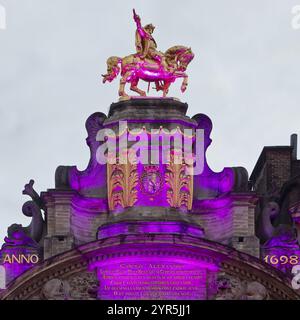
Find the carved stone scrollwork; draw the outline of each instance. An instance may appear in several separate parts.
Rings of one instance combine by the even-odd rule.
[[[23,229],[22,225],[15,224],[8,228],[8,236],[4,238],[4,242],[6,242],[2,245],[2,249],[4,249],[14,247],[14,248],[19,247],[25,247],[29,248],[38,249],[38,244],[30,237],[26,235]]]
[[[46,300],[97,300],[98,286],[98,280],[95,273],[87,272],[80,272],[82,273],[77,273],[66,279],[54,278],[46,282],[40,292],[35,296],[30,299],[39,300],[41,299]]]
[[[76,300],[97,300],[98,286],[98,281],[97,277],[95,273],[85,272],[84,273],[76,274],[68,279],[68,283],[70,284],[72,298]]]
[[[269,295],[267,289],[263,285],[256,281],[243,281],[237,277],[230,276],[225,274],[218,276],[217,285],[217,293],[214,300],[269,300]]]
[[[250,191],[249,180],[248,173],[246,169],[242,167],[234,167],[230,169],[232,169],[234,173],[234,183],[233,190],[236,192],[246,192]]]
[[[41,209],[45,209],[45,205],[44,202],[39,195],[35,190],[33,187],[34,183],[34,180],[31,179],[28,184],[25,185],[22,193],[31,197],[32,201]]]
[[[130,154],[126,153],[127,160],[125,164],[120,163],[120,157],[117,158],[115,164],[107,164],[107,177],[108,195],[109,209],[114,210],[118,208],[124,208],[133,206],[137,200],[137,191],[138,177],[137,166],[135,158]]]
[[[185,208],[189,210],[192,208],[193,190],[193,175],[187,175],[186,172],[187,164],[176,161],[176,155],[171,154],[169,163],[166,165],[166,169],[165,180],[167,184],[168,188],[167,193],[167,200],[171,207],[178,208]]]
[[[70,182],[70,177],[69,177],[71,170],[73,170],[77,167],[71,166],[58,166],[55,173],[55,185],[56,189],[61,189],[65,190],[67,189],[71,189]]]
[[[43,288],[41,294],[41,298],[45,300],[70,300],[71,296],[70,295],[70,284],[66,281],[61,280],[59,279],[55,278],[50,280],[43,286]]]
[[[45,205],[43,201],[36,191],[33,189],[34,180],[30,180],[30,182],[24,186],[23,194],[29,195],[32,199],[32,201],[28,201],[23,204],[22,210],[23,214],[28,217],[32,217],[32,221],[26,228],[19,224],[14,224],[9,227],[7,232],[8,234],[7,240],[10,239],[14,240],[15,234],[22,234],[27,237],[33,240],[34,242],[39,243],[43,237],[45,232],[45,222],[42,215],[42,210],[45,210]]]
[[[274,221],[279,220],[281,216],[285,215],[285,208],[280,206],[276,201],[270,201],[265,204],[261,213],[258,218],[258,222],[257,233],[261,241],[265,247],[271,247],[282,246],[282,247],[298,249],[299,251],[299,244],[297,240],[297,231],[291,223],[280,223],[275,225]]]

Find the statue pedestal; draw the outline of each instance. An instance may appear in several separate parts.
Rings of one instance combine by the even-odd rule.
[[[187,128],[191,129],[197,127],[197,122],[186,115],[188,107],[187,103],[183,103],[173,98],[141,98],[139,97],[121,101],[116,103],[112,103],[109,110],[108,117],[104,122],[104,127],[112,128],[117,130],[119,126],[119,121],[128,121],[128,128],[142,128],[144,125],[146,129],[156,129],[162,126],[166,129],[173,129],[178,127],[182,129]]]

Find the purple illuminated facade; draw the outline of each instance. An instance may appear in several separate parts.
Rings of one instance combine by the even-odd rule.
[[[289,233],[275,233],[265,237],[263,226],[267,227],[267,222],[260,223],[260,217],[271,205],[258,208],[261,196],[250,183],[246,169],[240,167],[224,168],[222,172],[216,173],[209,168],[204,154],[211,143],[212,122],[205,114],[198,114],[191,118],[186,115],[188,105],[171,98],[134,98],[111,104],[108,116],[102,113],[94,113],[86,121],[88,136],[86,140],[90,151],[90,160],[86,169],[80,172],[75,166],[59,166],[55,176],[55,187],[39,194],[33,190],[33,181],[26,185],[24,192],[32,198],[23,209],[24,214],[33,218],[28,228],[17,224],[9,228],[9,232],[1,251],[3,261],[6,254],[37,254],[40,260],[37,264],[4,264],[7,271],[7,289],[1,293],[3,299],[169,299],[205,300],[210,299],[298,299],[298,293],[290,285],[290,269],[264,262],[264,255],[282,255],[288,247],[292,255],[298,255],[299,241]],[[200,154],[201,174],[186,175],[186,163],[178,164],[173,161],[180,150],[173,147],[176,140],[190,143],[193,154]],[[99,156],[101,148],[106,144],[115,144],[117,152],[115,163],[100,163]],[[158,161],[145,164],[139,162],[140,153],[150,154],[150,150],[158,150]],[[121,163],[122,156],[130,156],[127,150],[139,141],[139,153],[134,155],[136,161]],[[163,162],[164,146],[162,141],[172,141],[170,158]],[[107,128],[105,140],[101,138],[99,132]],[[290,219],[296,220],[298,210],[294,209]],[[122,142],[128,140],[127,149],[122,148]],[[120,129],[120,121],[126,122],[127,126]],[[197,129],[204,133],[200,138],[196,135]]]

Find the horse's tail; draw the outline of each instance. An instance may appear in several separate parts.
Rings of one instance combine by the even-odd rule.
[[[115,56],[113,56],[107,59],[107,74],[103,75],[102,74],[103,79],[103,83],[105,83],[107,81],[111,82],[112,81],[117,77],[120,72],[120,69],[119,64],[121,64],[122,60],[122,58]]]

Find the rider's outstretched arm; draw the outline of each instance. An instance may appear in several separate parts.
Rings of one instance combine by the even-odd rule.
[[[134,9],[133,8],[134,19],[136,23],[138,33],[139,33],[142,38],[147,38],[147,34],[146,33],[142,27],[140,18],[136,13]]]

